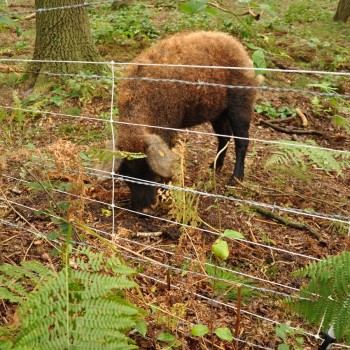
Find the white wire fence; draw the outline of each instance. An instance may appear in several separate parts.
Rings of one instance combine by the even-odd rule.
[[[249,207],[258,207],[306,218],[310,219],[317,225],[326,222],[347,225],[350,233],[350,215],[338,212],[332,214],[272,203],[236,197],[224,194],[212,193],[205,190],[189,187],[155,182],[124,176],[114,172],[115,166],[115,158],[113,156],[111,170],[101,174],[111,181],[111,200],[107,201],[93,198],[85,194],[77,194],[54,186],[49,189],[58,196],[79,200],[90,204],[108,208],[112,214],[106,230],[90,223],[87,228],[106,238],[120,250],[127,260],[133,261],[141,265],[151,265],[160,271],[169,270],[176,276],[170,284],[171,289],[178,290],[197,299],[225,308],[237,311],[237,304],[215,297],[210,297],[186,288],[179,277],[185,273],[201,280],[231,283],[231,281],[213,274],[192,269],[191,264],[196,258],[186,253],[183,256],[189,267],[180,267],[171,261],[177,255],[173,249],[166,249],[157,244],[147,243],[142,240],[120,236],[118,224],[120,212],[124,215],[138,215],[141,219],[146,218],[158,223],[160,227],[165,224],[174,225],[179,229],[188,229],[216,239],[221,236],[223,230],[213,228],[209,229],[188,224],[161,216],[132,210],[118,204],[117,182],[142,184],[173,191],[192,194],[201,198],[211,198],[214,202],[221,201]],[[0,58],[0,64],[15,67],[21,67],[21,72],[29,72],[26,68],[26,64],[31,62],[52,63],[83,63],[103,65],[110,67],[106,75],[61,74],[49,72],[40,72],[49,78],[97,80],[107,84],[110,93],[108,118],[101,118],[96,115],[77,115],[28,107],[0,104],[0,111],[7,113],[25,113],[43,118],[52,117],[58,126],[62,120],[75,120],[100,125],[100,130],[104,130],[107,124],[111,129],[112,150],[116,151],[115,134],[115,126],[122,123],[117,118],[115,110],[117,97],[115,93],[115,83],[123,79],[116,67],[139,63],[117,62],[36,61],[28,59],[14,59]],[[1,218],[0,223],[13,230],[24,231],[36,237],[46,238],[48,233],[37,228],[31,218],[43,208],[40,202],[35,205],[24,204],[16,197],[4,192],[7,186],[15,185],[24,188],[33,181],[28,174],[21,176],[9,166],[4,168],[1,175],[2,189],[0,195],[0,206],[17,214],[17,219]],[[253,283],[238,282],[244,288],[267,295],[268,300],[274,301],[278,298],[289,298],[298,299],[299,289],[292,283],[280,282],[277,275],[275,281],[254,272],[222,266],[209,262],[200,262],[206,267],[212,267],[219,271],[224,271],[233,275],[247,279]],[[293,93],[297,96],[317,96],[325,98],[350,99],[350,94],[329,93],[316,91],[264,86],[260,87],[227,85],[201,81],[196,82],[176,79],[167,79],[135,77],[130,79],[158,84],[174,84],[174,88],[182,84],[230,89],[257,89],[261,91],[277,94]],[[237,239],[237,244],[254,249],[260,249],[266,254],[274,254],[281,257],[288,256],[288,260],[302,260],[304,265],[311,261],[318,261],[320,258],[296,249],[287,249],[285,244],[276,243],[269,244],[251,239]],[[165,128],[160,125],[149,125],[123,122],[136,129],[143,127],[173,131],[179,134],[194,135],[210,139],[218,137],[213,132],[172,128]],[[350,73],[303,70],[259,69],[267,74],[312,74],[316,76],[350,77]],[[259,314],[259,310],[253,311],[242,308],[241,313],[257,322],[264,322],[273,327],[288,320],[278,320]],[[36,162],[27,159],[13,162],[20,170],[23,163],[41,169],[55,169],[55,165],[44,161]],[[76,7],[95,6],[119,1],[117,0],[94,2],[86,2],[72,6],[65,6],[35,10],[38,13],[43,11],[60,10]],[[178,68],[205,69],[243,69],[238,67],[175,65],[163,65],[149,64],[153,66]],[[258,145],[285,145],[294,146],[292,142],[288,143],[277,140],[256,138],[253,136],[248,139]],[[66,170],[69,176],[82,175],[90,177],[100,171],[93,166],[86,166],[84,170]],[[301,147],[325,151],[350,157],[350,151],[306,144]],[[167,285],[164,278],[144,272],[139,275],[154,283]],[[270,349],[243,339],[234,339],[253,348]],[[320,340],[320,329],[316,332],[306,331],[306,335],[316,340]],[[0,16],[33,13],[33,11],[1,13]],[[335,344],[334,347],[349,348],[343,344]],[[58,214],[48,213],[50,217],[59,218]],[[2,125],[0,131],[5,134],[6,125]],[[0,71],[0,74],[14,74],[9,71]],[[13,147],[6,141],[4,148]],[[93,243],[75,243],[93,245]],[[53,243],[60,244],[59,240]]]
[[[175,256],[173,251],[160,248],[131,239],[123,237],[118,237],[116,226],[116,211],[119,210],[144,216],[153,220],[199,231],[216,237],[220,237],[220,232],[212,230],[195,227],[162,217],[133,211],[133,210],[117,205],[115,197],[115,181],[132,182],[154,186],[174,191],[182,191],[205,197],[212,197],[216,200],[225,200],[251,206],[256,206],[297,215],[302,215],[315,220],[327,220],[333,222],[338,222],[349,225],[350,217],[336,214],[332,215],[325,213],[303,210],[296,207],[291,208],[278,205],[238,198],[219,194],[215,194],[191,188],[147,181],[115,174],[112,166],[111,172],[104,173],[106,177],[112,179],[111,202],[102,201],[53,188],[54,192],[69,197],[108,206],[112,212],[111,227],[110,231],[101,230],[95,227],[87,226],[92,230],[105,237],[109,237],[112,241],[118,240],[118,246],[123,250],[123,244],[135,245],[154,252],[160,252],[167,256]],[[111,130],[115,130],[113,125],[120,123],[116,118],[114,110],[115,101],[114,90],[114,81],[119,79],[113,79],[114,69],[114,63],[110,64],[112,77],[111,78],[110,118],[108,120],[89,116],[73,115],[42,110],[1,105],[0,109],[12,112],[20,112],[44,116],[54,117],[58,124],[62,118],[83,120],[89,122],[107,124],[112,125]],[[256,276],[241,271],[219,266],[209,263],[205,263],[206,266],[212,266],[218,269],[259,282],[261,286],[247,284],[240,282],[243,287],[278,297],[298,298],[297,293],[299,289],[288,285]],[[187,269],[177,267],[170,264],[148,258],[144,259],[133,255],[133,260],[144,264],[148,263],[156,266],[161,269],[166,269],[178,274],[185,273],[193,275],[203,279],[230,283],[230,281],[213,275],[201,273]],[[283,248],[244,239],[237,239],[241,242],[259,248],[305,259],[306,262],[318,260],[318,258]],[[4,205],[28,210],[34,213],[41,209],[19,203],[3,196],[0,199]],[[25,229],[33,234],[45,237],[44,233],[31,228],[26,228],[7,220],[0,219],[2,224],[21,230]],[[237,310],[233,304],[210,298],[194,292],[188,291],[193,296],[202,299],[209,300],[223,306]],[[30,181],[9,174],[3,173],[1,177],[11,183],[26,185]],[[218,136],[210,132],[167,128],[178,133],[195,134],[207,137]],[[274,320],[246,310],[242,310],[243,314],[274,324],[281,324],[279,320]],[[319,148],[326,151],[349,155],[350,151],[313,146],[305,144],[305,147]],[[280,144],[282,141],[250,138],[250,141],[263,144]],[[158,125],[142,125],[135,123],[127,123],[135,127],[163,128]],[[84,175],[91,175],[98,170],[92,167],[87,167]],[[158,283],[166,283],[158,278],[141,274],[145,277]],[[194,261],[192,256],[183,256],[189,262]],[[319,339],[319,334],[306,333],[310,336]],[[175,289],[182,288],[172,283],[171,287]],[[42,167],[48,165],[43,163],[33,164]],[[102,79],[106,76],[95,76],[94,79]],[[181,84],[183,81],[171,81],[175,84]],[[198,86],[203,86],[203,82],[198,82]],[[235,88],[235,86],[223,86],[230,88]],[[258,345],[250,344],[250,346],[260,347]],[[111,135],[113,141],[116,135]],[[335,97],[333,93],[328,97]],[[347,96],[336,96],[342,98]],[[83,75],[79,75],[80,80]]]

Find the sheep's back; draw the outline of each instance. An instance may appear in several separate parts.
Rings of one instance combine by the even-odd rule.
[[[128,80],[121,81],[119,92],[119,114],[122,121],[135,121],[139,123],[178,128],[190,126],[214,119],[227,107],[228,89],[223,87],[201,86],[186,83],[196,83],[201,82],[227,85],[254,86],[259,85],[253,70],[248,70],[197,68],[160,66],[132,65],[127,70],[125,76]],[[234,67],[243,67],[252,68],[252,62],[242,44],[230,35],[218,32],[200,32],[181,33],[160,41],[154,46],[140,54],[133,62],[143,64],[161,64]],[[238,102],[254,100],[256,92],[252,90],[235,89],[232,95]],[[162,131],[155,131],[161,135]]]

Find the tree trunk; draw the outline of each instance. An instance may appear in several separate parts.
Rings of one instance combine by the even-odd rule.
[[[333,18],[334,21],[338,21],[347,22],[347,21],[350,16],[350,0],[339,0],[339,1],[336,13]]]
[[[100,57],[92,38],[86,6],[62,9],[44,11],[36,13],[36,37],[33,60],[76,61],[82,61],[86,62],[99,61]],[[31,69],[34,73],[34,78],[41,81],[47,79],[47,75],[39,73],[47,72],[54,73],[76,73],[86,70],[96,73],[100,72],[102,68],[100,65],[84,63],[63,63],[55,62],[51,63],[45,62],[41,63],[32,63]],[[83,4],[85,0],[35,0],[36,9],[49,8]]]

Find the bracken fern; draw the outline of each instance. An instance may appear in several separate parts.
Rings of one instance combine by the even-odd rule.
[[[71,255],[72,266],[57,273],[52,271],[37,262],[23,262],[20,267],[6,264],[0,266],[0,299],[7,299],[20,304],[16,310],[21,324],[16,329],[0,328],[0,349],[7,349],[99,349],[133,349],[137,348],[133,341],[124,334],[128,331],[133,329],[141,318],[141,310],[127,301],[124,295],[124,290],[134,288],[136,284],[130,277],[135,271],[123,264],[116,257],[106,258],[102,253],[96,254],[85,248],[81,248],[77,253]]]
[[[344,252],[337,256],[328,257],[319,262],[314,262],[302,269],[294,272],[294,275],[311,278],[309,284],[301,288],[300,295],[303,299],[297,300],[293,298],[289,298],[285,301],[293,311],[303,316],[309,321],[315,324],[319,324],[323,318],[323,327],[327,330],[333,325],[336,338],[340,340],[343,336],[346,340],[346,343],[350,344],[350,296],[349,292],[350,280],[350,252]]]
[[[272,154],[266,163],[266,167],[273,167],[277,165],[292,166],[297,166],[305,170],[308,165],[315,165],[327,173],[336,172],[337,175],[342,176],[343,171],[350,168],[350,155],[346,153],[333,152],[331,151],[318,148],[307,148],[304,143],[291,141],[279,140],[280,144],[271,146],[272,150]],[[316,142],[309,140],[305,144],[313,146],[317,146]]]

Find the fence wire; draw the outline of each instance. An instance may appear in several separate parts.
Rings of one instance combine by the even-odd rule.
[[[219,237],[221,236],[221,234],[212,230],[206,229],[201,228],[182,223],[162,217],[157,216],[142,212],[137,211],[124,207],[119,206],[114,203],[109,203],[102,201],[79,195],[53,188],[54,192],[70,196],[75,198],[109,206],[119,210],[133,214],[139,215],[146,218],[155,219],[155,220],[171,224],[179,225],[180,227],[184,228],[197,230],[201,232],[210,234]],[[267,250],[268,251],[274,251],[287,254],[293,256],[304,258],[308,260],[313,260],[317,261],[321,259],[284,249],[270,245],[244,239],[236,238],[235,240],[250,244]],[[27,181],[12,177],[13,176],[3,175],[3,177],[15,180],[21,182],[25,183],[29,181]],[[10,200],[7,201],[14,205],[24,206],[23,205]],[[27,209],[31,209],[32,211],[36,211],[36,209],[28,207]],[[2,196],[0,199],[5,200]]]
[[[107,79],[110,83],[110,111],[108,120],[82,115],[77,116],[68,114],[9,106],[0,106],[4,110],[52,116],[58,119],[67,118],[91,121],[111,125],[112,152],[116,152],[116,145],[113,125],[124,124],[137,128],[144,127],[156,129],[163,129],[180,133],[203,135],[218,137],[214,133],[163,127],[158,125],[150,125],[122,122],[114,119],[115,89],[115,82],[121,80],[137,80],[159,84],[181,84],[194,85],[200,87],[217,87],[229,89],[254,89],[279,93],[291,93],[333,98],[349,99],[350,95],[334,93],[263,86],[259,87],[229,85],[206,82],[196,82],[177,79],[144,78],[140,77],[123,78],[116,75],[115,66],[144,65],[139,63],[117,62],[52,61],[39,60],[1,59],[0,62],[17,63],[39,62],[52,63],[83,63],[108,65],[111,70],[111,74],[107,76],[98,75],[66,74],[58,74],[47,72],[39,73],[54,77],[92,79]],[[273,210],[277,210],[291,214],[305,216],[317,220],[328,220],[332,222],[339,222],[350,226],[350,216],[320,213],[266,203],[215,194],[184,187],[142,180],[117,174],[113,170],[116,159],[113,154],[111,170],[101,174],[112,180],[111,202],[100,201],[53,188],[53,192],[107,206],[112,210],[111,227],[111,232],[87,226],[92,230],[113,240],[122,241],[130,245],[134,245],[164,254],[173,256],[174,252],[149,245],[122,237],[118,237],[118,229],[116,228],[117,216],[116,210],[124,211],[131,214],[135,214],[165,223],[174,224],[219,237],[220,233],[210,230],[196,227],[153,215],[142,213],[116,205],[115,190],[115,180],[126,182],[158,187],[174,191],[180,191],[222,200],[226,200],[251,206],[257,206]],[[295,295],[300,289],[285,284],[261,278],[235,270],[221,267],[214,264],[204,264],[213,267],[257,281],[270,286],[269,288],[253,286],[248,284],[238,283],[246,288],[281,297],[301,298]],[[230,282],[229,280],[179,267],[152,259],[139,257],[135,254],[130,255],[123,253],[124,257],[144,265],[149,263],[164,269],[169,269],[179,274],[186,273],[205,279],[222,282]],[[0,17],[67,9],[95,6],[122,1],[120,0],[104,0],[106,1],[86,2],[81,4],[48,8],[33,10],[2,13]],[[286,249],[243,239],[237,239],[237,241],[277,253],[285,253],[293,257],[298,257],[317,262],[318,258]],[[187,290],[184,286],[171,283],[171,288],[182,291],[206,302],[237,311],[236,306],[218,299]],[[333,72],[302,70],[265,69],[258,69],[267,73],[309,74],[350,77],[350,72]],[[28,228],[7,220],[0,218],[0,223],[18,230],[24,230],[33,235],[46,238],[46,234],[35,227]],[[145,64],[149,66],[210,69],[243,69],[240,67],[234,67],[178,65],[167,64],[163,65]],[[0,203],[29,210],[34,213],[39,209],[15,201],[0,195]],[[274,325],[283,323],[247,310],[240,310],[243,314],[263,322],[267,322]],[[312,148],[336,153],[348,156],[350,151],[308,145],[304,145],[305,148]],[[25,184],[29,181],[2,172],[1,178]],[[259,349],[273,349],[256,344],[235,337],[234,340]],[[281,141],[250,138],[248,140],[267,144],[282,144]],[[160,284],[167,284],[161,280],[143,273],[138,274],[147,279]],[[92,174],[98,170],[88,166],[85,173],[77,171],[77,174]],[[319,334],[305,333],[319,341]],[[189,262],[194,261],[192,257],[184,256],[185,260]],[[334,344],[343,348],[350,348],[342,344]],[[279,287],[289,292],[279,292]],[[59,218],[53,214],[48,214],[52,217]],[[290,147],[295,144],[289,143]]]

